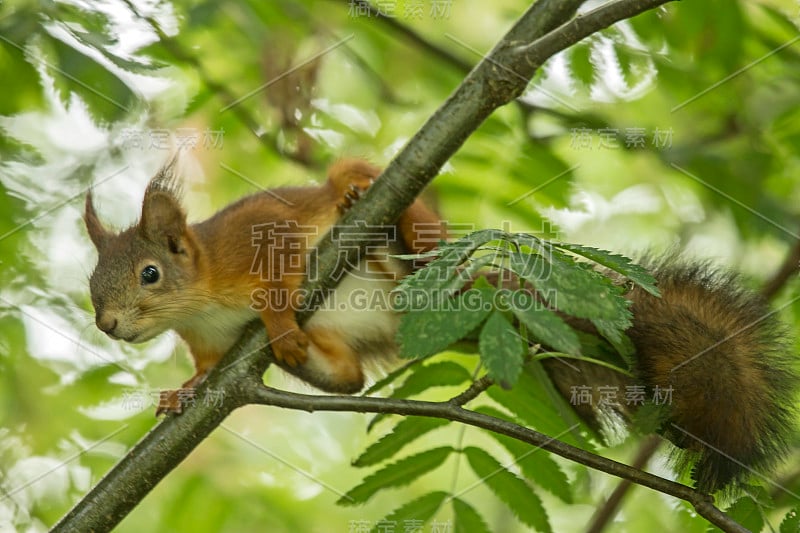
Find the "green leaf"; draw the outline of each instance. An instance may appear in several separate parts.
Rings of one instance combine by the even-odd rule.
[[[424,522],[431,519],[435,514],[449,494],[441,491],[435,491],[407,503],[394,511],[379,522],[393,524],[402,524],[407,521]],[[377,526],[371,531],[378,532]]]
[[[547,451],[519,441],[513,438],[493,432],[486,432],[496,440],[514,456],[515,463],[520,469],[525,478],[535,483],[542,488],[550,492],[566,503],[573,503],[572,491],[567,477]],[[510,420],[503,413],[489,406],[481,406],[474,411],[505,420]]]
[[[478,512],[472,506],[460,499],[454,498],[451,503],[453,508],[454,518],[454,533],[491,533],[490,529]]]
[[[535,429],[546,434],[562,439],[576,445],[575,439],[567,431],[569,427],[566,420],[555,408],[551,400],[541,386],[525,370],[520,376],[514,388],[510,390],[505,390],[499,387],[491,387],[486,391],[489,397],[504,407],[518,419],[516,422]]]
[[[795,508],[790,511],[786,515],[781,523],[780,528],[780,533],[800,533],[800,508]]]
[[[458,267],[468,260],[477,249],[483,245],[494,240],[504,240],[509,236],[502,230],[488,229],[471,233],[455,241],[441,245],[438,249],[438,257],[410,276],[405,277],[400,283],[397,290],[402,293],[409,293],[413,290],[425,289],[430,290],[436,289],[440,291],[450,288],[456,288],[464,284],[460,280],[452,285],[453,278],[459,274]],[[462,281],[466,281],[468,277],[464,276]]]
[[[726,509],[726,513],[736,522],[748,530],[756,532],[761,531],[764,526],[764,521],[761,507],[753,498],[746,496],[735,501],[731,506]],[[710,527],[708,531],[715,532],[720,531],[717,527]]]
[[[634,413],[632,418],[631,425],[639,434],[644,435],[652,434],[662,429],[669,418],[670,414],[668,406],[656,404],[646,400],[642,397],[642,403],[640,403],[637,397],[634,405],[639,404]],[[641,387],[641,391],[634,389],[627,390],[632,396],[638,392],[644,393],[644,387]]]
[[[387,488],[407,485],[426,473],[430,472],[441,465],[452,451],[452,447],[447,446],[425,451],[403,459],[387,466],[370,475],[360,484],[352,489],[336,502],[340,505],[354,505],[365,503],[377,492]]]
[[[635,350],[631,340],[624,332],[631,324],[630,319],[626,317],[618,320],[606,320],[598,319],[590,320],[602,337],[609,341],[616,351],[622,356],[629,366],[632,366],[634,362],[633,358]]]
[[[647,291],[655,296],[660,296],[656,283],[655,278],[643,267],[634,263],[627,257],[607,251],[596,248],[567,243],[558,243],[556,246],[587,258],[598,264],[603,266],[623,275]]]
[[[525,343],[511,323],[498,311],[494,311],[486,322],[481,331],[479,339],[479,346],[482,362],[486,366],[489,376],[506,388],[512,386],[516,382],[522,367]]]
[[[368,396],[381,390],[398,379],[400,376],[409,371],[409,369],[421,363],[421,360],[414,360],[407,363],[392,371],[375,383],[362,393],[363,396]]]
[[[472,469],[500,500],[504,502],[508,507],[522,522],[538,531],[550,533],[552,531],[547,514],[539,498],[530,486],[503,466],[494,458],[486,452],[476,447],[467,447],[464,452]]]
[[[579,318],[616,320],[628,310],[629,302],[621,296],[622,289],[612,284],[610,280],[585,265],[574,261],[551,247],[546,250],[547,256],[515,252],[509,254],[510,268],[519,276],[533,285],[539,295],[552,307]],[[522,241],[541,248],[541,243],[523,235]]]
[[[449,386],[455,386],[470,381],[471,375],[465,368],[457,363],[450,361],[438,361],[416,368],[408,377],[401,386],[394,391],[391,396],[393,398],[407,398],[419,394],[432,387]]]
[[[440,361],[416,368],[399,387],[394,390],[390,397],[395,398],[406,398],[417,395],[430,388],[444,386],[455,386],[470,381],[472,378],[469,372],[462,366],[451,361]],[[376,415],[370,422],[368,426],[368,432],[379,422],[390,415],[381,413]]]
[[[137,96],[128,85],[94,58],[56,38],[49,38],[46,45],[53,57],[48,57],[48,61],[56,72],[51,72],[56,80],[55,86],[64,105],[68,105],[74,94],[79,95],[94,119],[98,122],[108,122],[120,119],[130,112],[137,102]]]
[[[581,83],[588,87],[592,85],[594,80],[594,67],[591,60],[591,48],[590,44],[593,40],[590,38],[583,42],[571,47],[569,54],[570,64],[570,71],[577,79]]]
[[[456,298],[448,299],[448,308],[438,307],[430,310],[410,311],[402,316],[398,332],[398,342],[401,347],[400,356],[406,358],[422,358],[441,352],[479,326],[492,310],[491,300],[485,297],[486,289],[469,289]]]
[[[548,309],[530,293],[520,290],[512,293],[508,299],[511,310],[516,317],[526,326],[533,339],[555,350],[565,353],[578,355],[581,351],[581,345],[578,337],[574,330],[555,313]]]
[[[412,441],[433,430],[449,424],[448,420],[434,418],[416,417],[409,417],[402,420],[387,434],[367,448],[352,464],[358,467],[369,466],[390,458]]]

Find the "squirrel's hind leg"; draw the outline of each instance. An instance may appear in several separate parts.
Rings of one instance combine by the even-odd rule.
[[[304,331],[309,341],[307,352],[307,358],[304,364],[294,367],[286,367],[282,365],[284,369],[312,385],[326,392],[350,394],[360,391],[364,385],[364,376],[358,356],[348,344],[342,339],[341,334],[328,328],[305,326]]]

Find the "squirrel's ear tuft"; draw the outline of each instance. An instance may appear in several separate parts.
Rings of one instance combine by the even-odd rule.
[[[150,181],[147,190],[148,193],[158,191],[174,196],[178,201],[182,196],[182,189],[181,185],[179,163],[180,152],[176,152],[171,155],[169,160],[164,164]]]
[[[150,182],[144,196],[141,219],[139,224],[139,228],[143,235],[154,242],[165,242],[173,253],[179,253],[183,251],[180,243],[186,231],[186,215],[181,205],[180,199],[181,195],[180,184],[177,174],[177,153],[163,166]]]
[[[84,221],[90,238],[98,251],[102,249],[107,241],[112,235],[101,223],[96,213],[93,203],[93,198],[91,190],[89,190],[86,197],[85,204]]]

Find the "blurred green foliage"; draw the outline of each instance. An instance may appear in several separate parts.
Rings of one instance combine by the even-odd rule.
[[[384,165],[464,77],[463,63],[476,63],[528,5],[517,0],[444,2],[446,11],[433,10],[434,2],[382,2],[393,7],[393,23],[362,13],[352,1],[184,1],[149,3],[10,0],[0,5],[0,475],[0,530],[45,531],[153,425],[152,392],[181,382],[192,373],[182,347],[169,335],[140,347],[114,343],[95,331],[86,280],[96,258],[79,220],[84,190],[95,183],[102,216],[120,227],[135,220],[146,178],[167,156],[165,134],[188,144],[197,163],[187,175],[191,218],[198,219],[255,188],[322,179],[325,165],[341,156],[360,156]],[[494,227],[629,253],[676,248],[744,270],[757,286],[769,278],[800,238],[800,60],[797,4],[788,0],[683,0],[594,35],[547,62],[521,100],[495,113],[470,139],[436,179],[428,198],[458,230]],[[525,531],[529,527],[580,532],[616,480],[456,425],[387,426],[355,414],[305,414],[250,407],[240,410],[194,452],[120,526],[119,531],[362,531],[384,518],[427,518],[422,531],[458,526],[465,531]],[[383,442],[377,458],[360,461],[368,469],[407,444],[411,432],[420,437],[403,450],[406,457],[438,447],[450,447],[444,465],[405,486],[379,491],[362,507],[338,507],[334,503],[363,478],[348,462]],[[558,436],[574,422],[559,406],[541,384],[528,375],[526,395],[515,400],[496,390],[481,408]],[[793,528],[800,483],[798,452],[757,497],[764,508],[740,500],[732,509],[751,525]],[[626,530],[705,531],[707,525],[687,507],[642,489],[631,492],[623,507]],[[463,389],[463,378],[437,386],[411,370],[410,396],[444,400]],[[800,320],[799,282],[793,276],[774,301],[794,330]],[[473,371],[476,359],[451,353],[419,368],[445,363]],[[488,485],[476,483],[483,472],[521,460]],[[583,430],[562,437],[591,449],[600,445]],[[601,452],[628,461],[635,442]],[[518,486],[539,496],[524,510]],[[274,370],[267,377],[279,386],[294,385]],[[449,62],[438,48],[461,60]],[[440,508],[448,493],[458,498]],[[650,467],[668,475],[658,461]]]

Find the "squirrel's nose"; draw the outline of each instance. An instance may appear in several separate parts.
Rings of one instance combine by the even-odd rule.
[[[98,314],[96,318],[96,324],[99,329],[104,332],[108,334],[113,334],[114,331],[118,324],[117,318],[107,313],[102,314]]]

